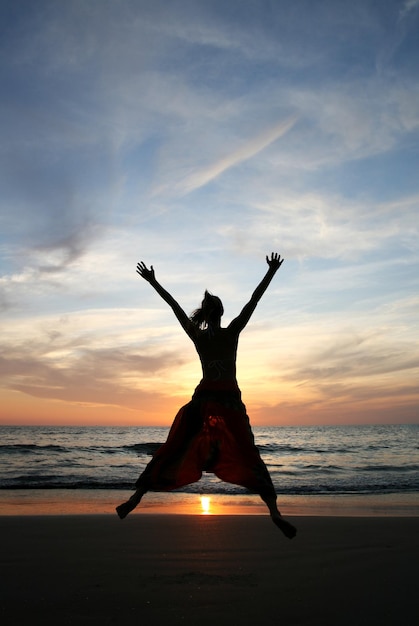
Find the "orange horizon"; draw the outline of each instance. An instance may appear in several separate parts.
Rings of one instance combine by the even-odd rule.
[[[115,405],[104,405],[64,401],[32,397],[19,392],[3,392],[0,413],[0,425],[7,426],[82,426],[128,426],[136,427],[147,426],[170,427],[179,408],[190,400],[188,396],[159,399],[152,408],[146,407],[129,408]],[[365,424],[402,424],[419,423],[417,407],[413,397],[410,402],[389,404],[384,398],[381,402],[366,399],[361,402],[319,403],[307,406],[305,402],[292,404],[289,399],[285,405],[270,405],[262,406],[248,395],[248,400],[243,394],[252,426],[307,426]]]

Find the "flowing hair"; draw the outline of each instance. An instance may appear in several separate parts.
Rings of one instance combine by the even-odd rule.
[[[224,313],[224,309],[221,300],[217,296],[213,295],[206,290],[204,296],[201,307],[197,309],[190,315],[190,319],[196,326],[202,330],[211,330],[216,324]]]

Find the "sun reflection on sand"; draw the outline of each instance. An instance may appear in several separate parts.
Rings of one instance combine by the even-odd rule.
[[[211,498],[208,496],[201,495],[200,497],[202,512],[203,515],[207,515],[211,514]]]

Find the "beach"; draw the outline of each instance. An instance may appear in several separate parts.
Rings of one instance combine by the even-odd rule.
[[[417,564],[419,560],[419,517],[364,517],[292,516],[288,518],[298,527],[298,536],[291,541],[285,538],[266,515],[221,515],[145,514],[137,513],[122,521],[115,515],[5,515],[0,517],[2,583],[0,616],[2,624],[123,624],[129,621],[150,626],[168,623],[179,625],[276,624],[322,626],[370,625],[391,626],[416,624],[419,616],[417,600]]]

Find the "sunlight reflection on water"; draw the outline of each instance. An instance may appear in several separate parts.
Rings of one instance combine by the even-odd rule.
[[[201,503],[202,513],[203,515],[207,515],[211,514],[211,497],[202,495],[200,498]]]

